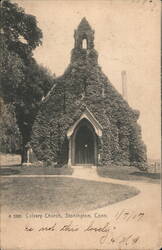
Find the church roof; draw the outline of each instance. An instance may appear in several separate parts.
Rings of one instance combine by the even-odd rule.
[[[78,30],[92,30],[92,29],[86,18],[84,17],[81,21],[79,25],[78,26]]]

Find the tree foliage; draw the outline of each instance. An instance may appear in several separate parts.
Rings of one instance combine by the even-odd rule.
[[[20,132],[16,122],[16,119],[14,110],[14,106],[11,104],[4,104],[4,102],[2,98],[0,98],[0,146],[1,152],[6,153],[16,153],[20,148],[21,143]]]
[[[33,49],[34,49],[42,43],[42,31],[38,28],[37,23],[35,16],[27,14],[26,14],[24,10],[15,3],[12,3],[8,0],[3,0],[0,9],[1,29],[1,33],[3,36],[8,49],[15,52],[17,54],[26,61],[32,54]]]
[[[12,3],[8,0],[3,0],[0,9],[1,21],[2,19],[1,25],[0,50],[2,56],[0,62],[0,90],[3,98],[6,103],[11,103],[14,105],[16,116],[18,126],[22,136],[22,152],[25,152],[25,146],[30,139],[31,132],[33,123],[43,96],[47,94],[53,84],[53,80],[54,76],[45,68],[37,63],[32,54],[34,49],[42,43],[42,31],[38,28],[36,18],[33,16],[25,13],[23,9],[16,4]],[[22,160],[25,161],[25,155]]]

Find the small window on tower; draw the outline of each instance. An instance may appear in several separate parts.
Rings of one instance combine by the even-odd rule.
[[[87,39],[85,37],[82,41],[82,47],[83,49],[87,49]]]

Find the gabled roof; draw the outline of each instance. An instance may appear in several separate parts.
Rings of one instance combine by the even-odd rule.
[[[86,107],[85,111],[82,114],[78,120],[68,129],[67,133],[67,137],[70,138],[74,131],[77,126],[82,119],[86,119],[90,122],[96,133],[100,138],[102,135],[102,131],[103,127],[101,125],[87,107]]]

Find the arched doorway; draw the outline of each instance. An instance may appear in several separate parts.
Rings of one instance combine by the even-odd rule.
[[[96,159],[95,161],[96,147],[96,136],[93,128],[89,122],[84,119],[83,119],[77,127],[74,136],[74,164],[77,165],[84,165],[86,164],[95,165]]]
[[[73,167],[77,165],[86,165],[97,166],[98,164],[98,159],[100,159],[100,156],[98,150],[98,141],[102,136],[102,129],[103,129],[101,125],[87,107],[86,108],[79,118],[79,119],[75,121],[75,122],[72,126],[71,125],[67,131],[67,137],[69,142],[68,145],[68,165],[69,167]]]

